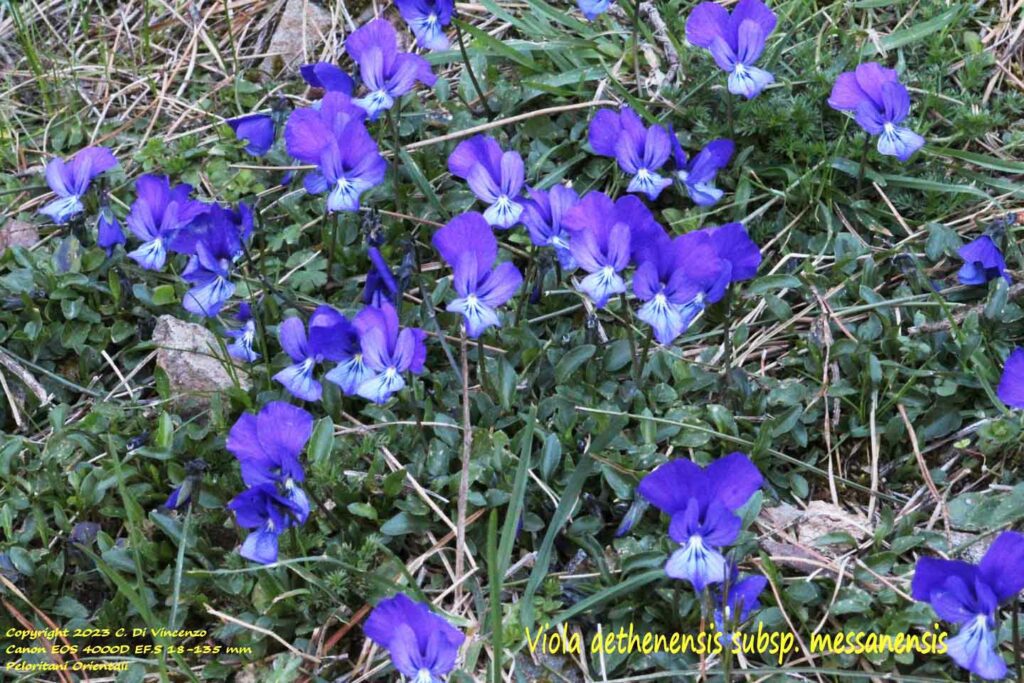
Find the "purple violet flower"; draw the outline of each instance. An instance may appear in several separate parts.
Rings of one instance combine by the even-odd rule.
[[[397,98],[410,91],[417,80],[430,88],[437,81],[428,62],[422,56],[398,51],[396,31],[386,19],[374,19],[353,32],[346,41],[345,46],[347,52],[359,66],[362,80],[369,91],[364,97],[354,100],[355,104],[364,109],[371,120],[375,120],[382,111],[390,109]]]
[[[126,237],[113,211],[105,201],[101,205],[97,221],[97,245],[105,250],[109,257],[112,253],[117,244],[126,244]]]
[[[928,602],[941,619],[960,626],[959,634],[947,641],[947,653],[960,666],[986,679],[1001,679],[1007,675],[1007,666],[997,652],[996,612],[999,605],[1015,599],[1024,587],[1024,534],[1008,531],[998,536],[977,566],[963,561],[922,557],[917,562],[912,583],[912,595],[915,600]]]
[[[660,466],[640,481],[637,491],[653,505],[671,517],[669,537],[682,546],[671,555],[664,569],[669,577],[689,580],[699,593],[707,586],[724,581],[728,570],[727,562],[719,549],[734,542],[741,529],[741,519],[736,513],[761,486],[762,476],[745,454],[736,452],[711,463],[705,468],[687,459],[672,460]]]
[[[580,10],[588,21],[594,21],[600,15],[607,12],[614,0],[577,0],[577,5]]]
[[[366,114],[341,92],[328,92],[321,101],[319,108],[299,108],[291,114],[285,126],[285,140],[288,153],[303,163],[316,164],[319,168],[305,177],[305,189],[313,195],[328,191],[327,212],[359,210],[361,194],[383,181],[388,166],[380,153],[376,142],[366,129],[363,120]]]
[[[925,142],[923,137],[906,127],[900,125],[909,114],[910,98],[907,89],[899,82],[897,73],[874,62],[858,65],[855,71],[842,73],[838,76],[828,101],[832,108],[841,111],[853,111],[858,124],[870,135],[879,135],[877,146],[878,152],[884,155],[897,157],[901,161],[907,161]]]
[[[304,472],[299,457],[312,433],[313,419],[309,413],[301,408],[279,401],[273,401],[264,405],[256,415],[244,412],[231,428],[226,441],[226,447],[239,461],[243,480],[247,486],[252,487],[267,484],[279,486],[282,494],[291,504],[298,523],[304,523],[310,511],[310,505],[306,494],[298,485],[304,481]]]
[[[655,337],[661,345],[669,345],[690,326],[695,316],[702,310],[705,294],[721,277],[724,266],[708,236],[692,233],[672,239],[663,234],[654,236],[645,248],[635,247],[634,254],[645,254],[634,274],[633,288],[638,300],[645,302],[638,312],[638,317],[652,327]]]
[[[444,50],[449,47],[449,41],[443,29],[449,25],[454,11],[454,0],[396,0],[396,5],[402,17],[408,24],[416,38],[417,44],[426,50],[437,51]]]
[[[498,243],[484,216],[474,211],[456,217],[435,233],[432,241],[442,257],[453,268],[453,285],[458,297],[446,306],[448,311],[463,314],[467,335],[475,339],[490,326],[501,326],[497,308],[508,301],[522,285],[523,276],[512,262],[504,262],[495,266],[498,252]]]
[[[580,201],[578,194],[572,188],[562,185],[557,185],[548,190],[539,190],[527,187],[528,198],[518,200],[523,209],[519,219],[527,228],[532,241],[537,246],[553,248],[562,267],[566,270],[571,270],[577,267],[569,249],[569,234],[562,224],[563,216]]]
[[[403,374],[406,370],[416,374],[422,373],[426,357],[425,334],[420,328],[400,328],[397,312],[391,304],[385,301],[378,307],[369,307],[359,314],[367,316],[359,324],[359,339],[363,362],[374,374],[361,382],[357,388],[358,395],[380,404],[386,403],[392,395],[406,386]]]
[[[658,197],[663,189],[673,182],[657,173],[667,161],[672,150],[670,134],[663,126],[657,125],[646,127],[640,117],[630,107],[623,107],[619,113],[606,109],[599,110],[591,120],[588,133],[590,145],[597,154],[615,158],[620,168],[632,177],[626,192],[645,194],[652,201]]]
[[[365,381],[374,377],[376,373],[365,364],[359,337],[371,326],[377,315],[375,307],[368,306],[353,318],[351,328],[346,330],[344,340],[344,350],[334,359],[339,362],[336,366],[325,374],[325,378],[340,387],[345,395],[357,395],[359,386]]]
[[[295,525],[301,511],[292,501],[281,495],[274,484],[266,483],[249,488],[236,496],[227,504],[227,508],[235,513],[237,523],[244,528],[253,529],[244,542],[239,553],[245,558],[261,564],[270,564],[278,559],[278,537],[288,528]]]
[[[226,120],[227,124],[233,129],[238,140],[246,142],[245,152],[253,156],[261,156],[267,153],[273,144],[275,137],[275,127],[273,117],[268,114],[253,114]]]
[[[143,241],[142,245],[127,255],[146,270],[161,270],[166,262],[167,253],[172,241],[200,215],[209,210],[210,206],[189,198],[193,187],[183,183],[171,188],[169,179],[165,176],[156,176],[147,174],[140,177],[136,182],[137,199],[133,203],[126,220],[128,227],[137,238]]]
[[[590,192],[575,206],[565,213],[562,223],[570,233],[569,247],[572,255],[579,267],[589,274],[580,282],[579,287],[599,308],[603,308],[610,297],[626,291],[626,284],[621,274],[629,264],[630,258],[631,231],[653,220],[649,211],[640,200],[632,196],[625,196],[614,202],[606,195],[600,192]]]
[[[1007,357],[997,391],[998,397],[1008,406],[1024,409],[1024,347],[1018,347]]]
[[[253,226],[253,214],[247,205],[241,203],[237,211],[214,204],[195,219],[187,230],[182,230],[171,240],[170,249],[191,255],[181,277],[193,285],[183,298],[183,307],[191,313],[207,317],[216,316],[235,290],[234,284],[230,282],[230,275],[234,264],[243,252],[245,242],[251,234]]]
[[[734,143],[728,139],[717,139],[711,142],[689,161],[673,130],[670,126],[669,134],[673,150],[674,177],[683,185],[692,201],[699,206],[711,206],[721,199],[723,191],[715,187],[714,183],[717,173],[728,164],[734,152]]]
[[[455,666],[459,650],[465,639],[464,634],[452,626],[442,617],[432,612],[428,606],[414,601],[400,593],[393,597],[383,600],[373,609],[364,626],[364,633],[378,645],[389,651],[395,669],[411,683],[439,683]]]
[[[300,66],[300,73],[302,77],[310,86],[328,91],[339,92],[349,96],[353,93],[355,86],[354,80],[337,66],[324,62],[317,62]]]
[[[515,151],[503,152],[496,139],[482,135],[477,135],[458,144],[448,158],[448,167],[453,176],[466,180],[470,188],[478,198],[489,205],[483,215],[489,225],[507,229],[516,224],[524,207],[517,201],[524,187],[525,172],[522,157]]]
[[[78,151],[68,163],[59,158],[53,158],[46,165],[45,173],[47,184],[58,197],[39,209],[39,213],[46,215],[56,224],[63,224],[84,210],[82,198],[88,190],[93,178],[116,166],[118,162],[110,150],[104,147],[95,146],[84,148]]]
[[[277,373],[274,377],[292,395],[305,401],[320,401],[323,385],[312,376],[316,366],[326,360],[341,362],[348,361],[356,350],[357,335],[348,319],[330,306],[321,305],[310,316],[308,334],[300,318],[288,318],[279,325],[278,335],[281,346],[293,361],[292,365]]]
[[[257,360],[262,356],[253,349],[256,336],[256,326],[249,303],[242,303],[234,317],[243,324],[239,329],[226,329],[225,334],[234,340],[227,348],[230,357],[250,363]]]
[[[774,80],[773,74],[754,65],[763,53],[767,37],[771,34],[777,24],[777,16],[760,0],[740,0],[735,6],[731,14],[723,7],[713,2],[702,2],[693,9],[687,20],[685,29],[687,39],[691,44],[709,50],[719,67],[728,73],[728,89],[730,93],[752,99]]]
[[[1000,250],[990,236],[983,235],[960,248],[958,254],[964,260],[964,264],[957,273],[960,284],[969,285],[982,285],[996,278],[1003,277],[1008,283],[1012,280],[1006,272],[1006,263]]]

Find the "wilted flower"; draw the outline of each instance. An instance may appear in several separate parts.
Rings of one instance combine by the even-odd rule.
[[[302,77],[310,86],[330,91],[340,92],[346,95],[351,95],[355,87],[355,83],[352,78],[338,67],[332,64],[324,62],[319,62],[302,65],[299,69]]]
[[[214,204],[207,211],[196,218],[188,229],[180,231],[171,241],[171,250],[191,255],[181,277],[193,285],[183,299],[183,307],[194,314],[209,317],[215,316],[234,292],[235,286],[229,279],[233,265],[243,252],[245,242],[251,234],[253,226],[253,214],[247,205],[241,203],[237,211]]]
[[[599,110],[590,122],[588,135],[591,146],[597,154],[615,158],[620,168],[631,176],[627,191],[633,193],[643,193],[652,201],[656,199],[664,188],[672,184],[671,179],[663,177],[657,173],[669,158],[672,148],[669,132],[660,125],[645,126],[640,117],[630,107],[623,107],[619,113],[606,109]]]
[[[443,28],[450,24],[454,9],[454,0],[396,0],[396,5],[403,19],[408,23],[420,46],[431,51],[446,50],[449,46],[449,42]]]
[[[734,542],[741,528],[741,518],[735,513],[761,486],[762,476],[746,455],[736,452],[713,462],[704,468],[687,459],[672,460],[660,466],[641,480],[637,491],[656,507],[671,517],[669,536],[682,546],[671,555],[665,567],[668,577],[690,580],[697,592],[709,585],[723,582],[728,571],[727,562],[719,549]]]
[[[412,683],[438,683],[454,668],[460,648],[466,637],[440,616],[435,614],[425,605],[412,600],[404,594],[400,593],[378,603],[369,616],[364,627],[365,634],[378,645],[389,650],[394,668]]]
[[[626,291],[626,284],[621,274],[630,262],[631,230],[653,220],[648,210],[637,197],[625,196],[614,202],[605,194],[598,192],[590,192],[575,206],[564,214],[562,223],[569,230],[570,238],[569,244],[571,253],[578,266],[589,274],[580,282],[579,287],[599,308],[603,307],[611,296]]]
[[[619,538],[627,534],[640,519],[645,511],[649,507],[649,503],[641,496],[637,496],[633,500],[616,530],[614,537]]]
[[[969,285],[980,285],[1002,276],[1009,283],[1010,278],[1006,271],[1006,263],[1000,250],[990,236],[983,235],[959,249],[958,254],[964,260],[964,264],[957,273],[960,284]]]
[[[375,374],[360,383],[356,391],[360,396],[380,404],[385,403],[391,395],[405,387],[404,371],[409,371],[416,375],[422,372],[426,358],[425,333],[419,328],[400,328],[397,312],[391,304],[385,301],[378,307],[367,307],[360,315],[359,335],[363,363]]]
[[[1018,347],[1007,358],[997,391],[998,397],[1008,406],[1024,409],[1024,347]]]
[[[39,212],[50,217],[55,224],[63,224],[85,209],[81,199],[88,190],[93,178],[117,165],[117,160],[109,149],[103,147],[95,146],[79,150],[67,164],[61,158],[54,158],[48,162],[45,171],[47,184],[58,197],[41,208]]]
[[[562,267],[568,270],[575,269],[576,265],[569,249],[569,234],[562,224],[563,218],[567,211],[579,203],[579,196],[573,189],[563,185],[557,185],[546,191],[527,187],[528,198],[518,200],[523,209],[519,219],[527,228],[532,241],[536,246],[552,246]]]
[[[374,19],[353,32],[346,41],[345,46],[347,52],[359,66],[362,79],[369,91],[367,95],[353,101],[365,110],[372,121],[382,112],[392,107],[396,98],[410,91],[417,80],[430,87],[437,81],[429,64],[425,59],[417,55],[398,51],[396,31],[386,19]]]
[[[986,679],[1000,679],[1007,675],[1007,667],[996,651],[997,635],[995,618],[998,605],[1015,599],[1024,586],[1024,534],[1008,531],[998,536],[978,565],[961,561],[923,557],[918,560],[912,583],[912,595],[914,599],[930,603],[938,616],[943,620],[960,625],[959,634],[946,641],[948,655],[960,666]]]
[[[716,626],[726,637],[722,639],[731,645],[733,634],[730,630],[746,621],[750,613],[760,608],[759,597],[768,584],[766,577],[759,575],[749,576],[741,580],[738,568],[735,563],[729,563],[728,581],[721,584],[721,590],[716,590],[713,599],[715,605],[714,612],[714,619]]]
[[[263,564],[268,564],[276,561],[278,556],[278,536],[288,528],[295,525],[301,510],[289,499],[279,494],[277,487],[273,484],[265,483],[250,488],[237,495],[226,506],[235,513],[237,522],[241,527],[255,530],[247,536],[240,550],[240,554],[247,559]]]
[[[309,514],[310,506],[305,492],[297,485],[304,481],[304,473],[299,457],[312,433],[313,417],[302,408],[278,401],[272,401],[263,406],[258,414],[244,413],[231,428],[226,441],[226,448],[239,460],[243,481],[251,487],[267,484],[279,485],[283,491],[283,496],[290,501],[298,523],[304,523]]]
[[[300,161],[318,165],[318,170],[308,174],[304,180],[305,189],[313,195],[329,191],[326,208],[329,212],[358,210],[362,193],[380,183],[385,177],[387,165],[380,153],[376,142],[366,129],[363,121],[366,114],[341,92],[328,92],[321,101],[319,108],[298,108],[290,115],[285,128],[286,147],[289,154]]]
[[[400,294],[399,287],[388,264],[379,250],[375,246],[370,246],[367,251],[371,264],[371,268],[366,277],[363,295],[363,302],[367,305],[379,305],[381,301],[386,300],[396,304]]]
[[[253,349],[256,333],[256,325],[252,315],[251,308],[248,303],[241,303],[234,318],[243,324],[239,329],[229,329],[225,331],[226,335],[234,340],[227,348],[229,355],[233,358],[248,362],[254,362],[260,358],[260,354]]]
[[[517,200],[522,191],[525,175],[523,160],[516,151],[503,152],[496,139],[482,135],[477,135],[458,144],[448,158],[448,167],[452,175],[466,180],[473,193],[488,206],[483,215],[489,225],[502,228],[510,228],[518,221],[523,208]]]
[[[177,509],[184,506],[188,506],[199,493],[203,477],[208,468],[207,464],[203,459],[197,458],[186,463],[186,475],[181,484],[172,491],[164,505],[167,509]]]
[[[136,182],[137,199],[133,203],[126,220],[128,226],[136,237],[143,241],[143,245],[127,254],[143,268],[151,270],[159,270],[163,268],[171,241],[198,216],[209,210],[210,206],[189,198],[193,188],[187,184],[179,184],[172,189],[167,176],[156,176],[147,174],[140,177]]]
[[[237,139],[246,142],[245,151],[254,156],[262,156],[270,149],[274,142],[275,136],[275,124],[272,116],[268,114],[253,114],[227,120],[227,122],[235,132]]]
[[[126,243],[126,237],[113,211],[107,203],[102,202],[97,220],[97,245],[106,250],[108,256],[111,255],[116,245]]]
[[[449,304],[446,310],[464,315],[467,336],[476,338],[489,327],[500,325],[497,308],[509,300],[519,288],[523,280],[522,275],[512,262],[504,262],[495,266],[498,250],[498,243],[484,216],[474,211],[458,216],[436,232],[432,242],[443,258],[453,268],[453,286],[459,296]]]
[[[719,67],[728,73],[728,89],[731,93],[744,96],[748,99],[755,97],[769,84],[775,81],[773,74],[754,65],[762,54],[767,37],[771,34],[777,23],[776,15],[760,0],[740,0],[735,6],[731,14],[723,7],[713,2],[703,2],[695,7],[688,18],[685,27],[687,40],[692,44],[709,50]]]
[[[593,21],[598,16],[606,12],[612,4],[613,0],[577,0],[577,5],[588,21]]]
[[[874,62],[858,65],[855,71],[842,73],[838,76],[828,101],[829,105],[836,110],[854,112],[855,120],[869,135],[880,135],[877,145],[880,154],[897,157],[901,161],[905,161],[925,143],[924,138],[906,127],[898,125],[904,121],[909,113],[910,101],[908,90],[899,82],[897,73]]]
[[[718,171],[728,164],[734,152],[734,143],[728,139],[718,139],[711,142],[690,160],[680,144],[671,126],[669,132],[673,153],[674,175],[685,188],[689,197],[699,206],[712,206],[723,196],[723,191],[714,186],[714,182]]]
[[[318,401],[322,394],[322,384],[312,376],[316,366],[326,360],[343,362],[351,357],[356,336],[352,323],[343,315],[331,307],[323,305],[317,308],[310,317],[308,339],[305,327],[299,318],[288,318],[280,324],[278,333],[281,346],[290,357],[294,364],[277,373],[273,378],[280,383],[295,397],[309,401]]]

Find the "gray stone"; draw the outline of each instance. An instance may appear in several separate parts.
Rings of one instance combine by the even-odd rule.
[[[157,349],[156,363],[167,375],[174,398],[174,404],[178,409],[187,412],[198,412],[209,406],[210,398],[213,394],[225,391],[235,386],[235,381],[229,373],[221,346],[215,336],[203,326],[181,320],[169,315],[162,315],[157,320],[152,339]],[[251,385],[250,377],[236,361],[234,373],[241,388],[247,391]]]

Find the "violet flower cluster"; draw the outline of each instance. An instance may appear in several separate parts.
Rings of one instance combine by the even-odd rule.
[[[230,501],[226,507],[234,512],[239,526],[252,530],[242,544],[240,554],[247,559],[263,564],[273,563],[278,559],[279,536],[289,528],[304,524],[310,513],[310,505],[307,495],[300,485],[304,480],[304,470],[299,458],[312,433],[313,417],[302,408],[278,401],[265,404],[256,415],[244,413],[229,431],[226,447],[239,461],[243,481],[249,487]]]

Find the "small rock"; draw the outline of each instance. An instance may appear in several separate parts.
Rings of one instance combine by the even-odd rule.
[[[162,315],[158,319],[151,339],[157,348],[156,363],[167,375],[177,408],[185,412],[198,412],[208,407],[211,394],[225,391],[236,386],[222,359],[221,347],[214,335],[201,325],[183,321],[169,315]],[[248,374],[236,363],[235,374],[242,389],[249,390],[251,383]]]
[[[8,248],[16,246],[23,247],[31,247],[39,241],[39,236],[35,226],[33,224],[15,219],[11,219],[0,228],[0,255]]]
[[[315,48],[323,42],[325,37],[332,30],[332,15],[327,11],[311,0],[287,0],[286,4],[268,48],[268,55],[263,62],[263,69],[274,76],[283,71],[293,71],[303,63],[315,61]]]

